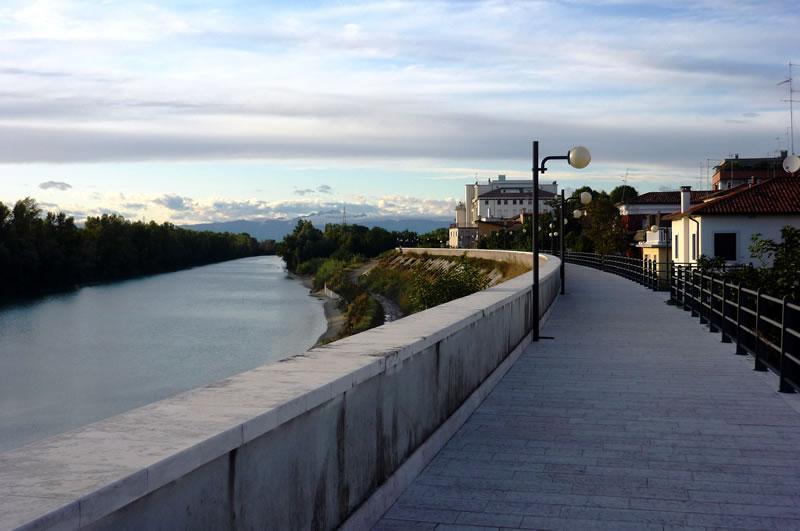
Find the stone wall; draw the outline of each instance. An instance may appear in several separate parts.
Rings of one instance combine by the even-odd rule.
[[[193,529],[255,528],[260,529],[333,529],[350,517],[462,404],[524,340],[530,329],[530,274],[525,274],[489,289],[301,354],[70,432],[0,454],[0,528]],[[559,292],[558,259],[542,257],[540,306],[543,314]],[[470,250],[490,259],[531,260],[527,253]],[[463,254],[464,250],[430,249],[429,254]]]

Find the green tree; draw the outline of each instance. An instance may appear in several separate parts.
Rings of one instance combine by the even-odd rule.
[[[621,202],[633,199],[638,197],[638,192],[634,187],[627,185],[620,185],[615,188],[610,192],[609,197],[610,201],[615,205]]]

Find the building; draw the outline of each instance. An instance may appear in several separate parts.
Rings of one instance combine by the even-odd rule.
[[[483,204],[480,200],[482,195],[495,191],[508,188],[521,190],[530,194],[532,190],[532,183],[530,179],[516,180],[507,180],[505,175],[500,174],[496,180],[489,179],[486,183],[476,183],[465,185],[465,199],[464,204],[466,208],[466,226],[475,227],[477,222],[481,217],[481,206],[487,213],[486,206],[507,206],[503,203],[488,205],[484,202],[491,198],[483,198]],[[508,217],[515,217],[526,208],[526,212],[532,212],[532,205],[519,204],[510,206],[518,206],[518,209],[506,209],[509,214]],[[539,189],[554,196],[557,192],[557,181],[547,184],[541,184]],[[540,203],[540,212],[549,211],[544,197]]]
[[[469,248],[474,247],[477,239],[478,229],[474,226],[468,226],[466,222],[467,214],[466,206],[460,201],[455,209],[456,213],[456,222],[450,225],[448,244],[450,248]]]
[[[670,227],[671,223],[666,221],[662,222],[662,217],[680,210],[681,196],[681,191],[663,191],[661,192],[650,192],[642,194],[635,198],[617,204],[624,230],[630,232],[649,229],[654,226]],[[699,191],[691,191],[691,204],[698,204],[715,191],[697,190]]]
[[[533,201],[532,186],[523,187],[516,187],[504,186],[480,194],[475,202],[477,213],[476,221],[482,220],[518,218],[522,214],[531,214],[533,210]],[[555,198],[555,193],[540,188],[538,196],[540,214],[553,210],[547,203]]]
[[[714,167],[715,172],[712,177],[712,185],[714,190],[729,190],[741,185],[777,177],[790,176],[784,170],[782,164],[789,152],[783,150],[779,157],[753,158],[740,158],[737,153],[733,158],[725,159],[718,165]]]
[[[749,249],[753,234],[759,234],[764,238],[781,241],[781,228],[788,226],[800,227],[800,178],[786,177],[777,177],[750,184],[744,184],[723,193],[713,194],[699,204],[690,205],[691,187],[681,189],[681,210],[662,219],[671,222],[671,259],[677,263],[695,263],[700,256],[721,257],[727,262],[744,264],[753,263]]]

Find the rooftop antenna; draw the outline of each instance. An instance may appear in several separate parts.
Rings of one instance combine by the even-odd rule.
[[[342,225],[345,226],[346,226],[347,222],[346,213],[346,203],[343,203],[342,207]]]
[[[788,102],[790,111],[790,142],[791,154],[795,154],[794,141],[793,116],[793,103],[800,102],[799,100],[794,100],[793,96],[796,91],[793,88],[793,67],[797,66],[790,61],[788,64],[789,68],[789,78],[777,84],[779,86],[784,84],[788,84],[788,99],[781,100],[784,102]]]

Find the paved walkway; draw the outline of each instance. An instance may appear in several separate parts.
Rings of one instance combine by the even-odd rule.
[[[761,528],[800,529],[800,416],[797,395],[780,395],[775,377],[752,371],[752,359],[734,356],[734,347],[700,326],[689,314],[663,303],[666,297],[619,277],[570,264],[567,274],[568,294],[560,298],[542,334],[556,337],[529,347],[476,412],[388,512],[375,529],[494,529],[498,528],[585,529]]]

